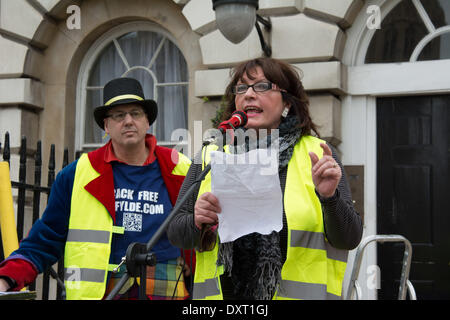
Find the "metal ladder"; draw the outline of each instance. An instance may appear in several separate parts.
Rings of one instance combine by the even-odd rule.
[[[404,237],[400,235],[372,235],[363,239],[357,249],[354,262],[351,276],[349,286],[347,291],[346,300],[351,300],[355,291],[357,300],[360,300],[362,296],[361,288],[357,280],[362,260],[363,253],[368,244],[374,241],[382,243],[387,242],[404,242],[405,246],[404,256],[403,259],[398,298],[400,300],[406,300],[406,292],[409,291],[409,296],[410,300],[417,300],[416,294],[413,285],[408,279],[410,270],[412,255],[412,247],[410,242]]]

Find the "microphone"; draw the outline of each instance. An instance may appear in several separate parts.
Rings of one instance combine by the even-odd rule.
[[[234,113],[233,111],[231,118],[227,120],[220,123],[218,127],[219,130],[223,133],[224,133],[229,129],[236,129],[238,128],[246,125],[248,120],[247,114],[243,111],[235,111]]]
[[[222,136],[226,136],[228,132],[229,137],[231,137],[231,140],[234,139],[234,135],[232,130],[233,130],[246,125],[248,120],[247,114],[245,112],[241,111],[235,111],[234,113],[233,111],[231,118],[227,120],[220,123],[217,129],[221,132]],[[217,143],[217,137],[212,137],[205,139],[203,142],[203,146],[209,145],[209,144],[213,143]]]

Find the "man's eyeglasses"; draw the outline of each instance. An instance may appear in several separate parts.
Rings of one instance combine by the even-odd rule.
[[[123,121],[128,113],[132,118],[132,119],[136,120],[140,119],[145,115],[144,111],[140,110],[131,110],[133,111],[125,112],[120,111],[118,112],[113,112],[109,114],[107,114],[107,117],[109,117],[113,119],[114,121],[119,122]]]
[[[276,85],[268,81],[261,81],[263,82],[258,82],[252,85],[245,84],[241,84],[237,85],[232,88],[232,93],[236,95],[239,94],[243,94],[247,92],[248,88],[252,87],[255,92],[264,92],[272,89],[276,89],[277,87]],[[286,91],[284,90],[279,90],[282,91]]]

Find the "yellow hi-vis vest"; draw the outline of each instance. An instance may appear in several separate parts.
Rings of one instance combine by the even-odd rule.
[[[118,266],[109,264],[111,248],[112,233],[124,233],[124,227],[114,226],[111,216],[103,205],[84,188],[89,182],[97,178],[99,174],[91,165],[87,154],[83,154],[78,161],[76,168],[72,193],[68,235],[66,242],[64,258],[66,296],[67,300],[83,300],[102,299],[105,294],[107,273]],[[180,161],[173,170],[172,174],[185,176],[189,166],[189,161]],[[178,154],[184,159],[184,155]]]
[[[284,197],[284,205],[288,229],[288,239],[286,260],[281,271],[281,280],[273,299],[310,299],[314,300],[335,299],[340,299],[342,292],[342,284],[345,273],[348,251],[334,248],[328,242],[325,236],[321,204],[316,194],[311,174],[311,162],[308,152],[312,151],[322,158],[323,151],[319,144],[324,141],[311,136],[304,136],[296,145],[291,159],[288,165]],[[220,282],[220,276],[223,272],[223,266],[216,266],[218,250],[217,241],[214,249],[206,252],[196,252],[196,270],[194,280],[193,299],[223,299]],[[211,178],[209,173],[200,186],[199,195],[211,190]],[[209,153],[207,151],[204,163],[208,161]]]

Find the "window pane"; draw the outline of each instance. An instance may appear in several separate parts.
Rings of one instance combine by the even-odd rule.
[[[163,38],[163,36],[154,32],[144,31],[139,31],[126,34],[117,40],[127,60],[130,67],[137,66],[143,66],[147,67],[150,61]]]
[[[433,24],[436,29],[450,24],[450,1],[446,0],[420,0],[423,6],[431,20]]]
[[[369,46],[366,57],[365,63],[377,63],[400,62],[405,62],[409,60],[414,49],[421,39],[428,34],[427,30],[415,7],[411,1],[401,1],[385,18],[381,24],[381,29],[377,30]]]
[[[183,128],[187,128],[187,119],[188,91],[186,85],[178,85],[176,86],[164,86],[158,88],[158,114],[156,130],[156,137],[161,141],[170,141],[172,132],[176,129]]]
[[[88,80],[88,86],[93,87],[102,87],[109,81],[117,77],[117,73],[120,75],[126,71],[125,66],[117,52],[113,43],[111,43],[103,49],[93,66],[91,73]],[[85,143],[104,143],[108,138],[104,136],[104,131],[100,129],[93,119],[93,110],[98,106],[103,105],[103,100],[102,89],[88,89],[86,92],[85,123]]]
[[[152,69],[156,74],[160,83],[183,82],[187,82],[188,80],[187,64],[186,63],[184,57],[180,51],[173,43],[169,41],[165,41],[163,49],[156,59],[156,62]]]
[[[419,61],[428,60],[450,59],[450,34],[447,33],[430,41],[421,52],[418,58]]]
[[[88,86],[103,86],[109,81],[123,74],[127,70],[115,47],[113,43],[112,43],[105,47],[94,64],[88,81]]]
[[[143,89],[145,98],[148,99],[155,99],[154,88],[155,83],[152,77],[148,71],[142,68],[138,68],[140,69],[135,69],[126,73],[126,77],[137,79],[140,83]]]
[[[91,143],[102,143],[104,138],[104,131],[100,129],[94,120],[93,113],[94,109],[99,106],[103,104],[102,90],[87,90],[86,99],[85,124],[85,138],[86,142]]]

